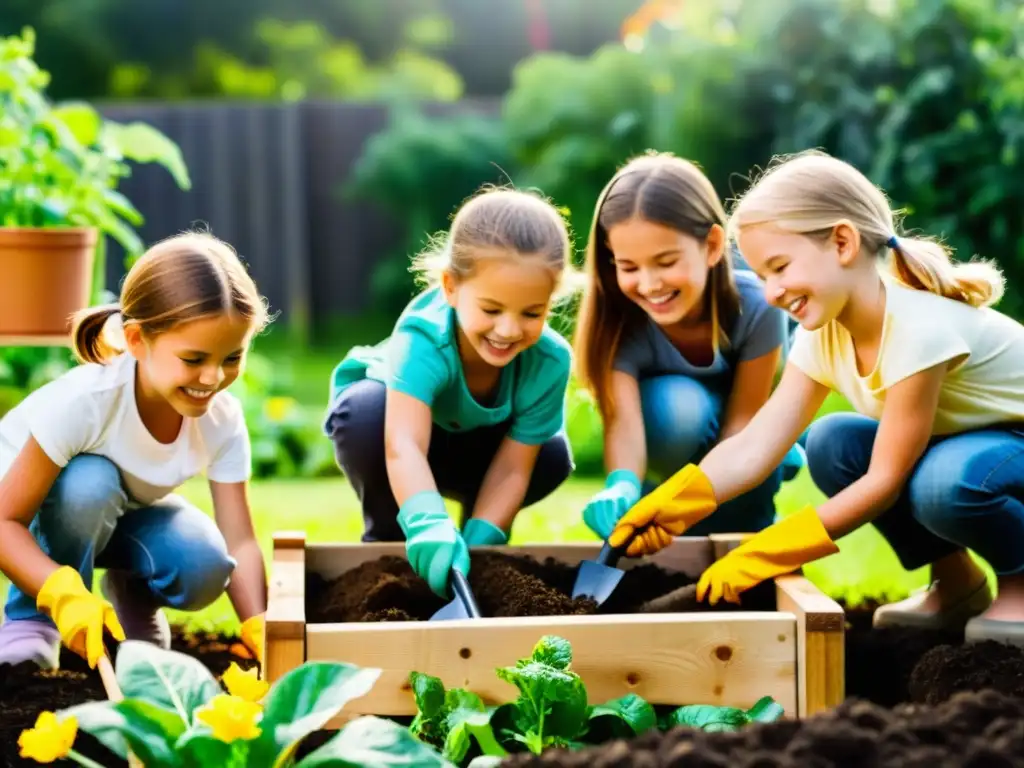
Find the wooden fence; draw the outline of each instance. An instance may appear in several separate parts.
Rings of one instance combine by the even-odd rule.
[[[372,205],[343,200],[340,191],[369,137],[386,127],[389,112],[384,105],[317,102],[287,104],[211,103],[184,102],[179,104],[111,103],[98,105],[104,116],[117,121],[143,121],[163,131],[180,146],[194,183],[191,191],[181,191],[163,167],[138,165],[120,187],[147,219],[140,232],[146,243],[189,229],[204,228],[235,245],[281,321],[303,332],[321,319],[368,310],[368,284],[376,259],[397,242],[396,224]],[[116,292],[124,273],[122,252],[111,246],[107,269],[107,286]],[[429,105],[428,111],[434,114],[454,109],[493,110],[496,103],[475,101],[451,105]]]

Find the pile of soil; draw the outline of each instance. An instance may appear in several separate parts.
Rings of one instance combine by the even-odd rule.
[[[502,766],[521,768],[548,766],[563,768],[659,768],[663,766],[677,768],[890,768],[1010,768],[1020,765],[1024,749],[1024,701],[992,691],[961,693],[939,706],[901,705],[891,710],[866,701],[850,700],[830,712],[802,721],[787,721],[751,726],[734,733],[708,733],[679,727],[663,734],[652,732],[628,741],[622,740],[578,751],[548,750],[540,756],[520,752],[503,761]]]
[[[22,766],[39,765],[34,761],[19,757],[18,738],[23,730],[33,727],[40,712],[47,710],[54,711],[90,701],[105,700],[107,696],[98,672],[89,668],[86,662],[75,654],[63,648],[59,671],[41,671],[35,664],[0,665],[0,766]],[[223,674],[234,660],[243,668],[251,667],[255,662],[242,660],[230,653],[229,648],[234,639],[222,635],[186,633],[179,628],[174,630],[171,648],[198,658],[217,676]],[[76,751],[110,768],[127,766],[87,733],[79,732],[75,744]],[[74,761],[64,760],[53,765],[77,765]],[[114,659],[116,650],[112,645],[108,651]]]
[[[694,579],[686,574],[670,572],[649,563],[628,569],[611,597],[601,607],[589,598],[572,599],[571,594],[579,569],[549,558],[542,561],[527,556],[490,552],[472,553],[469,581],[482,615],[486,617],[509,617],[631,613],[641,610],[645,602],[693,584]],[[307,621],[313,623],[395,621],[425,621],[445,604],[413,570],[405,557],[389,556],[365,563],[329,581],[310,573],[306,581]],[[691,600],[676,609],[699,611],[770,610],[774,608],[774,587],[769,583],[744,594],[740,606],[722,602],[713,607]]]

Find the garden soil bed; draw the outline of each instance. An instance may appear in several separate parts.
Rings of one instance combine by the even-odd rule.
[[[44,672],[31,663],[14,666],[0,664],[0,766],[27,766],[40,764],[19,757],[18,737],[23,730],[33,726],[39,713],[45,710],[56,710],[95,700],[105,700],[107,696],[98,673],[89,669],[85,661],[66,650],[62,652],[60,671]],[[199,658],[215,675],[222,675],[233,660],[243,667],[251,666],[253,662],[243,661],[229,652],[230,638],[211,634],[192,634],[175,629],[171,648]],[[75,750],[109,767],[128,764],[119,760],[89,735],[80,732],[75,743]],[[72,760],[65,760],[53,765],[77,765]]]
[[[612,596],[600,607],[591,599],[570,597],[579,568],[549,558],[541,562],[531,557],[488,552],[473,554],[469,581],[482,615],[486,617],[507,617],[633,613],[641,610],[646,602],[692,584],[694,579],[686,574],[670,572],[654,565],[642,565],[628,569]],[[395,621],[426,621],[446,602],[431,591],[425,581],[417,577],[404,557],[386,556],[365,563],[329,581],[314,573],[308,574],[306,584],[306,620],[310,623]],[[689,599],[674,609],[697,611],[774,610],[774,586],[769,583],[745,594],[740,607],[722,602],[714,607]]]

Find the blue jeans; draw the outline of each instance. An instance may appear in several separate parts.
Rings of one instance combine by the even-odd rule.
[[[908,571],[927,565],[955,552],[970,549],[986,560],[998,575],[1013,575],[1024,571],[1024,428],[998,427],[933,438],[895,503],[873,522]],[[867,472],[879,422],[855,413],[834,413],[819,419],[809,430],[806,448],[809,471],[818,488],[831,498]]]
[[[723,407],[722,399],[691,378],[680,375],[666,375],[640,380],[640,391],[648,457],[644,493],[648,492],[665,481],[687,464],[699,462],[716,444]],[[759,486],[738,497],[720,505],[715,512],[687,531],[687,535],[706,535],[710,533],[755,532],[770,526],[775,520],[774,497],[782,483],[783,468],[779,466]]]
[[[88,589],[92,587],[94,567],[122,570],[144,580],[160,604],[179,610],[199,610],[211,604],[225,591],[237,562],[227,552],[226,542],[212,519],[177,496],[151,507],[130,510],[117,466],[104,457],[85,454],[74,457],[62,470],[28,529],[39,545],[56,563],[76,568]],[[36,609],[35,600],[11,584],[4,613],[9,620],[31,619],[51,621]]]

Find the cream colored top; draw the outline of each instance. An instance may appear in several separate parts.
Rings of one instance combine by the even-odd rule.
[[[947,362],[948,371],[941,390],[932,435],[951,434],[1005,422],[1024,421],[1024,326],[991,308],[976,308],[926,291],[911,289],[886,278],[886,309],[882,338],[874,370],[862,377],[858,372],[854,348],[850,334],[835,320],[812,332],[798,328],[789,360],[811,378],[845,396],[859,413],[880,420],[888,389],[904,379],[940,363]]]

